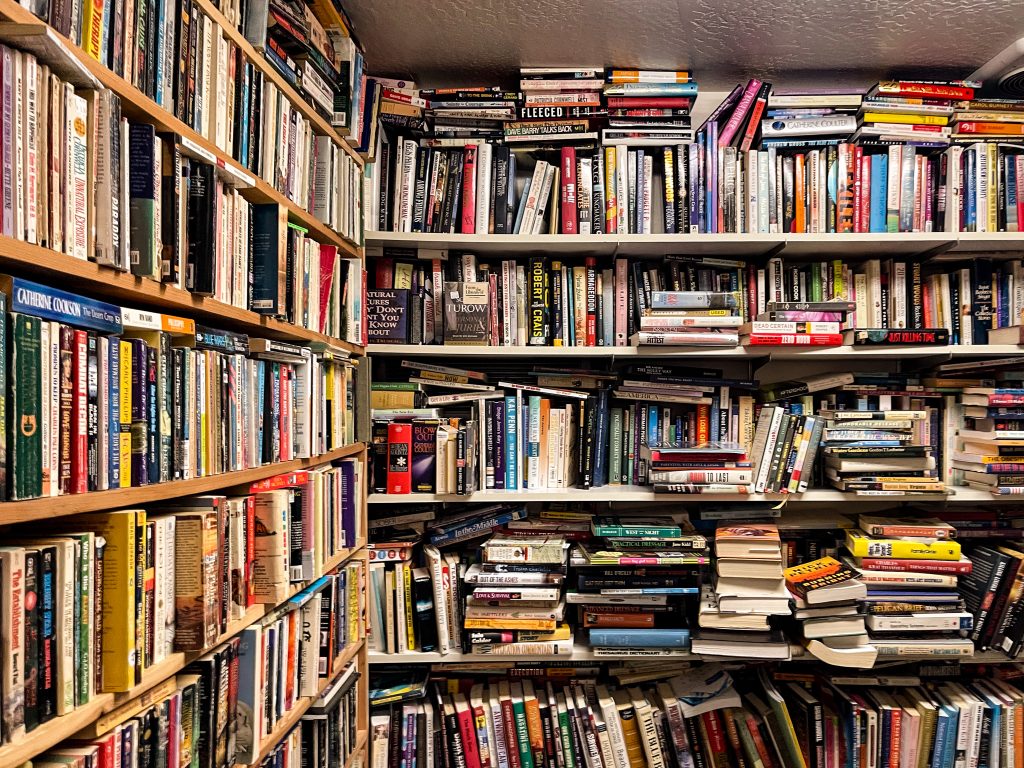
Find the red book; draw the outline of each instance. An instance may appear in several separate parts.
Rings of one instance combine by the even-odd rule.
[[[1024,135],[1024,124],[1004,123],[973,121],[962,121],[957,123],[956,128],[959,133],[970,134],[1007,135]]]
[[[577,234],[578,230],[577,221],[577,199],[576,154],[575,147],[562,147],[561,152],[561,210],[560,217],[562,234]]]
[[[329,245],[320,245],[320,304],[321,310],[317,328],[318,332],[323,333],[326,327],[327,317],[329,309],[329,301],[333,280],[334,264],[337,257],[337,246]]]
[[[500,346],[498,315],[498,277],[495,272],[491,272],[488,276],[489,288],[491,299],[489,303],[490,329],[490,346]]]
[[[746,725],[758,754],[765,768],[775,768],[775,763],[772,752],[768,748],[762,736],[757,720],[753,715],[748,713],[746,716]]]
[[[453,698],[459,728],[462,738],[464,749],[464,755],[466,768],[482,768],[473,714],[464,694],[460,693],[454,693]]]
[[[368,337],[368,313],[364,311],[362,314],[362,322],[360,332],[359,345],[366,345]],[[361,296],[366,296],[368,271],[363,268],[360,272],[360,289],[362,292]]]
[[[718,147],[729,147],[737,132],[743,124],[748,113],[752,108],[761,89],[762,81],[756,78],[752,78],[748,82],[743,94],[719,135]]]
[[[629,108],[633,107],[654,108],[689,108],[692,104],[692,99],[688,97],[608,97],[606,105],[610,108]]]
[[[886,81],[881,83],[868,95],[893,96],[902,96],[960,100],[971,100],[974,96],[974,88],[967,86],[905,81]]]
[[[255,560],[255,496],[249,495],[244,498],[244,511],[246,523],[246,539],[245,543],[246,557],[245,571],[247,580],[245,585],[246,597],[246,607],[252,607],[255,603],[255,584],[253,576],[253,564]]]
[[[722,724],[717,711],[704,712],[700,717],[705,729],[712,754],[723,755],[727,755],[727,749],[725,737],[723,730]]]
[[[511,768],[521,768],[521,764],[514,713],[511,699],[503,690],[500,699],[500,703],[502,714],[502,718],[504,725],[504,734],[506,745],[506,750]]]
[[[461,234],[475,234],[476,204],[476,182],[477,146],[471,144],[465,146],[463,170],[463,180],[461,218]]]
[[[771,83],[763,83],[760,88],[753,106],[750,115],[740,147],[740,151],[745,153],[750,150],[754,139],[760,126],[761,118],[766,106],[771,89]]]
[[[375,289],[385,290],[393,288],[394,264],[394,259],[387,257],[383,257],[375,260]]]
[[[861,146],[857,145],[852,148],[853,184],[853,231],[856,232],[861,232],[861,223],[863,199],[862,198],[862,168],[863,150]]]
[[[972,561],[965,559],[957,561],[949,561],[882,558],[861,558],[857,563],[858,567],[867,570],[891,571],[896,572],[916,572],[932,574],[943,574],[966,575],[972,573]]]
[[[744,344],[750,346],[841,346],[843,342],[843,334],[752,334],[744,338]]]
[[[87,491],[88,440],[87,407],[87,392],[88,376],[87,351],[88,333],[82,330],[74,330],[72,346],[73,362],[71,472],[71,493],[83,493]]]
[[[387,479],[387,494],[411,494],[412,424],[405,422],[391,422],[388,427],[388,456]]]
[[[585,318],[586,346],[592,347],[597,346],[596,326],[597,322],[597,304],[598,300],[597,283],[596,257],[587,256],[585,260],[586,278],[586,313]]]

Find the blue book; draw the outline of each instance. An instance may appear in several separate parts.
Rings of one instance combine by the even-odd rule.
[[[659,426],[659,410],[655,407],[647,407],[647,444],[652,446],[662,444]]]
[[[617,84],[607,87],[605,94],[609,96],[646,97],[668,96],[673,97],[695,97],[698,93],[698,84],[692,81],[684,83],[629,83]]]
[[[870,232],[879,233],[887,231],[886,215],[887,211],[887,190],[888,156],[884,154],[871,155],[870,219]]]
[[[237,701],[237,714],[240,723],[254,724],[263,714],[260,698],[261,686],[256,671],[262,667],[264,661],[261,642],[262,628],[257,624],[244,629],[239,636],[239,663]],[[236,758],[245,763],[251,764],[259,758],[260,742],[253,738],[255,728],[239,728],[236,738]]]
[[[1001,268],[997,273],[998,287],[997,322],[993,324],[994,327],[1001,328],[1006,327],[1012,324],[1010,318],[1010,305],[1008,285],[1009,283],[1009,277]]]
[[[598,391],[596,420],[594,468],[592,482],[592,487],[600,487],[606,485],[608,460],[610,415],[609,406],[609,392],[606,388]]]
[[[948,735],[949,719],[949,715],[945,707],[939,706],[937,710],[936,730],[933,742],[932,758],[929,764],[929,768],[943,768],[944,764],[944,754]]]
[[[7,310],[14,313],[20,313],[102,333],[119,334],[123,331],[120,307],[53,288],[19,278],[0,275],[0,288],[9,298]]]
[[[690,227],[689,231],[699,231],[698,198],[697,190],[700,184],[699,157],[699,148],[698,143],[694,142],[687,147],[688,171],[688,177],[687,181],[689,213],[688,219]],[[700,133],[697,140],[700,141]]]
[[[686,629],[589,629],[589,637],[591,646],[659,648],[687,648],[690,643],[690,632]]]
[[[719,412],[720,408],[720,400],[717,391],[712,396],[712,402],[710,406],[710,419],[709,436],[711,441],[717,442],[720,438],[720,416]]]
[[[541,397],[537,395],[530,395],[527,402],[528,406],[528,419],[524,433],[524,439],[526,446],[526,454],[527,462],[539,465],[540,459],[540,431]],[[530,474],[528,470],[523,479],[523,488],[535,488],[530,483]],[[540,467],[541,475],[545,472],[546,468]],[[539,486],[543,487],[544,483],[540,481]]]
[[[645,587],[627,590],[630,594],[645,595],[695,595],[700,593],[700,587]]]
[[[494,400],[493,405],[493,417],[490,425],[494,432],[494,453],[493,457],[494,467],[494,488],[502,491],[505,487],[506,470],[505,459],[505,439],[505,404],[503,400]]]
[[[518,448],[517,409],[516,396],[507,395],[505,399],[505,426],[506,445],[505,466],[505,490],[519,490],[519,484],[517,468]]]
[[[964,185],[966,189],[964,193],[965,209],[963,230],[972,232],[977,230],[977,199],[976,168],[977,158],[975,149],[971,148],[963,152],[964,162]],[[976,338],[974,343],[979,343]]]
[[[348,461],[340,464],[342,498],[341,503],[341,516],[343,539],[341,543],[343,547],[354,547],[356,543],[357,518],[357,504],[356,499],[359,492],[356,480],[355,469],[355,463]]]
[[[943,759],[942,764],[943,768],[955,768],[957,751],[956,746],[959,723],[960,712],[958,708],[952,705],[947,705],[944,707],[947,711],[949,716],[948,721],[947,736],[943,751]]]
[[[705,149],[706,154],[705,161],[708,170],[707,175],[706,215],[707,233],[718,233],[718,143],[719,127],[717,122],[711,121],[708,126]]]

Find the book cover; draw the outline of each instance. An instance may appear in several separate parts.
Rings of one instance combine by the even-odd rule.
[[[409,303],[410,291],[406,289],[392,289],[368,290],[366,294],[366,309],[368,336],[368,343],[400,344],[409,342]]]
[[[486,346],[489,342],[488,308],[489,304],[489,285],[484,282],[445,282],[443,289],[444,323],[444,344]]]

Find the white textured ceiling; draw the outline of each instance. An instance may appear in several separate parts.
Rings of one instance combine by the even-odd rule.
[[[693,69],[701,86],[721,87],[743,77],[763,72],[781,84],[794,84],[825,69],[838,71],[840,79],[863,84],[884,76],[925,71],[964,77],[1024,33],[1024,0],[763,0],[754,3],[737,0],[411,0],[344,0],[374,73],[415,77],[421,85],[498,82],[511,84],[517,66],[604,66]]]

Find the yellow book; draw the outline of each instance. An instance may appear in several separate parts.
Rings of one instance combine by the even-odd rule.
[[[869,536],[860,530],[852,529],[846,531],[846,546],[854,557],[866,558],[923,559],[956,561],[961,558],[961,544],[955,541],[937,541],[889,538],[877,538]]]
[[[994,143],[987,143],[985,147],[988,157],[987,169],[988,181],[987,211],[988,231],[995,232],[999,231],[998,218],[999,192],[998,194],[999,161],[998,146]]]
[[[496,618],[466,618],[464,622],[465,629],[496,629],[553,631],[558,627],[555,619],[526,619]]]
[[[949,117],[942,115],[928,115],[879,112],[865,112],[863,115],[863,122],[874,122],[925,125],[943,126],[947,125],[949,121]]]
[[[102,32],[104,9],[104,0],[84,0],[83,7],[83,16],[81,33],[82,37],[81,46],[87,54],[99,62],[103,52],[103,36]]]
[[[415,630],[413,618],[414,612],[412,589],[412,567],[406,567],[402,569],[403,577],[403,582],[402,587],[405,604],[405,613],[407,636],[407,642],[408,650],[416,650]]]
[[[103,575],[102,636],[102,692],[124,692],[136,685],[136,676],[142,661],[137,652],[137,602],[136,595],[137,573],[137,543],[139,522],[145,523],[145,512],[141,510],[122,510],[112,512],[90,513],[76,517],[76,524],[102,535],[105,540]]]
[[[618,214],[617,177],[617,156],[616,147],[605,147],[605,232],[614,233],[613,226],[617,227]]]
[[[643,768],[646,764],[642,742],[634,708],[631,699],[624,690],[614,690],[612,694],[618,714],[624,742],[629,761],[629,768]]]
[[[130,343],[121,340],[120,345],[119,370],[119,425],[120,487],[124,488],[131,487],[132,481],[131,436],[132,359],[132,349]]]
[[[359,603],[365,593],[365,581],[363,567],[358,563],[354,563],[349,566],[346,582],[347,596],[347,606],[349,634],[348,643],[353,644],[357,643],[362,634],[364,625],[363,614],[363,608]]]

